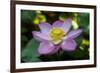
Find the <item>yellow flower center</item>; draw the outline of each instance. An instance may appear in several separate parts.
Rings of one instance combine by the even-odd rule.
[[[62,40],[63,36],[64,38],[65,33],[62,29],[55,27],[53,28],[52,28],[50,32],[50,36],[52,40],[53,43],[55,44],[59,44]]]

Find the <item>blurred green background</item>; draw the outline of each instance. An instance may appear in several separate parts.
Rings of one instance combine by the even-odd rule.
[[[21,62],[33,62],[48,61],[62,61],[67,60],[65,61],[70,60],[82,60],[89,59],[89,43],[90,45],[89,36],[89,13],[85,13],[71,12],[58,12],[46,11],[42,11],[26,10],[21,10]],[[77,38],[75,39],[77,43],[77,49],[75,51],[71,52],[64,52],[64,50],[62,54],[56,54],[43,56],[39,56],[37,53],[37,49],[39,45],[39,42],[34,39],[32,35],[32,31],[34,30],[39,31],[39,29],[38,24],[42,22],[47,22],[52,24],[53,22],[57,20],[61,20],[63,21],[68,18],[69,18],[69,17],[73,19],[72,24],[72,28],[70,29],[74,30],[72,29],[76,29],[80,28],[84,30],[83,31],[81,35]]]

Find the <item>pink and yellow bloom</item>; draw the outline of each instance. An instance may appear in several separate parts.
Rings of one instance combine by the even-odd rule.
[[[61,47],[63,49],[61,50],[68,51],[74,51],[76,49],[77,45],[77,44],[74,39],[80,35],[82,31],[82,29],[78,29],[69,31],[71,28],[72,20],[73,19],[69,18],[68,19],[64,21],[65,22],[59,20],[54,22],[52,25],[48,23],[43,23],[39,24],[40,31],[32,31],[33,36],[36,40],[40,41],[40,46],[38,48],[38,52],[40,55],[53,54],[57,52]]]

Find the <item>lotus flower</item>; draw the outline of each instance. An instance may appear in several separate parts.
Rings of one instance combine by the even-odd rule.
[[[82,31],[82,29],[78,29],[69,31],[71,28],[72,20],[73,19],[69,18],[64,21],[64,22],[59,20],[54,22],[52,25],[48,23],[40,23],[39,25],[40,31],[32,31],[33,36],[36,40],[40,41],[40,44],[38,48],[38,53],[41,55],[53,54],[55,53],[60,49],[64,50],[65,51],[74,51],[76,49],[77,45],[77,44],[74,39],[80,35]]]

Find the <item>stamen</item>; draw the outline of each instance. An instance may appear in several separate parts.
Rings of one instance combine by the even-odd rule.
[[[53,43],[55,44],[59,44],[62,40],[63,36],[64,38],[65,33],[62,29],[58,28],[54,27],[56,28],[52,28],[50,32],[50,35]]]

